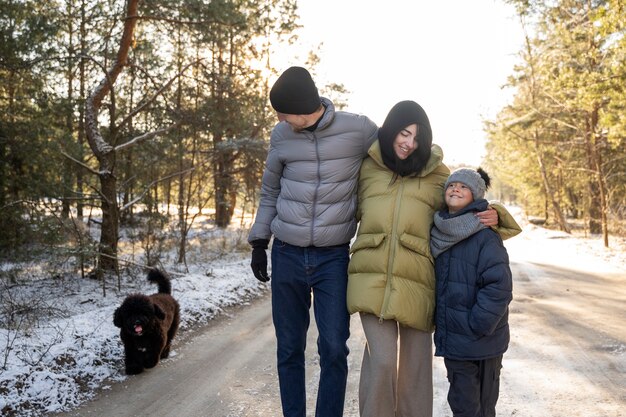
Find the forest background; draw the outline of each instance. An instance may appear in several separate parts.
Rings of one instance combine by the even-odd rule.
[[[210,215],[215,226],[224,229],[239,219],[254,216],[270,131],[276,120],[267,100],[270,81],[284,68],[274,68],[272,54],[298,37],[298,9],[296,0],[58,0],[28,1],[0,0],[0,260],[16,263],[42,256],[57,261],[55,271],[99,278],[130,265],[121,258],[122,230],[143,252],[142,265],[156,265],[165,245],[176,245],[176,263],[186,265],[190,229],[199,216]],[[526,35],[517,65],[507,84],[515,90],[513,98],[493,119],[483,121],[488,137],[486,157],[483,164],[494,178],[493,198],[520,205],[535,221],[569,232],[575,227],[602,236],[609,247],[611,235],[625,235],[626,195],[626,116],[626,7],[622,0],[513,1],[506,2],[514,6]],[[350,94],[341,83],[319,86],[322,94],[334,100],[338,108],[346,108]],[[5,266],[2,271],[4,286],[17,281],[17,273]],[[314,71],[318,58],[312,50],[307,65]]]
[[[25,395],[31,368],[46,373],[45,360],[57,367],[75,368],[69,355],[54,353],[67,330],[54,328],[54,320],[76,312],[93,311],[145,285],[145,266],[162,266],[175,277],[182,296],[211,298],[198,290],[198,285],[221,284],[231,293],[257,291],[255,278],[242,276],[248,261],[247,228],[255,214],[270,131],[277,119],[268,102],[269,85],[283,69],[275,57],[296,41],[300,30],[297,0],[0,0],[0,377],[0,393],[25,398],[24,410],[41,407]],[[486,156],[482,163],[494,179],[490,197],[522,208],[532,222],[582,236],[601,236],[605,248],[626,235],[626,5],[623,0],[505,1],[514,8],[526,37],[506,86],[513,91],[511,99],[494,117],[483,120],[487,137]],[[342,83],[318,84],[321,94],[332,99],[338,108],[349,110],[350,93]],[[118,339],[102,349],[116,354],[91,358],[95,364],[119,359]],[[237,268],[223,275],[218,261],[237,257]],[[206,322],[209,317],[187,309],[187,325]],[[312,49],[305,64],[314,74],[319,64],[318,51]],[[76,301],[76,288],[93,288],[101,291],[101,298],[90,292]],[[74,382],[88,387],[95,382],[81,374]],[[53,328],[52,337],[33,342],[46,328]],[[185,285],[190,276],[203,280]],[[60,299],[76,304],[68,308]]]

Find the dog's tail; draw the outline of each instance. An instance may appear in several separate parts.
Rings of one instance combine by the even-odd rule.
[[[171,283],[169,278],[161,271],[155,268],[150,270],[147,277],[148,281],[158,284],[158,293],[171,294]]]

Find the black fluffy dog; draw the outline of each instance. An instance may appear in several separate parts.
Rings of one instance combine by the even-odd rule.
[[[158,284],[158,293],[147,296],[142,294],[130,294],[124,301],[121,306],[115,310],[113,324],[120,328],[120,336],[124,345],[125,355],[125,370],[128,375],[138,374],[147,368],[153,368],[160,360],[168,357],[172,341],[179,327],[180,315],[180,308],[178,302],[171,296],[171,284],[169,278],[156,268],[148,272],[148,281]]]

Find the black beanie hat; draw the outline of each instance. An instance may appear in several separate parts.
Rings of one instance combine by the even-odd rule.
[[[280,113],[296,115],[306,115],[314,113],[319,107],[321,103],[317,88],[310,74],[305,68],[294,66],[284,71],[274,84],[270,92],[270,101],[273,108]]]
[[[407,100],[396,103],[389,112],[383,124],[379,129],[378,134],[383,161],[388,168],[402,176],[414,173],[419,173],[425,165],[430,157],[431,153],[432,139],[432,133],[430,123],[426,113],[420,105],[413,101]],[[398,158],[393,148],[393,144],[399,132],[406,127],[414,123],[418,125],[418,133],[417,137],[418,147],[407,159],[403,161]]]

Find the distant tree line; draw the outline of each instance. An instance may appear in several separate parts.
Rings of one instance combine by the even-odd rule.
[[[254,212],[270,129],[276,120],[268,104],[268,79],[282,68],[274,68],[272,57],[279,47],[291,41],[298,26],[296,0],[0,0],[0,259],[32,258],[42,243],[66,249],[68,256],[101,271],[117,270],[121,226],[142,223],[147,259],[163,229],[176,235],[178,262],[185,264],[188,232],[202,210],[213,209],[215,226],[223,228],[231,223],[236,208]],[[502,198],[520,203],[531,214],[540,216],[568,231],[567,218],[583,219],[591,233],[603,233],[607,246],[609,233],[624,233],[626,156],[624,138],[626,131],[626,13],[623,1],[566,0],[552,2],[511,0],[527,33],[521,60],[508,82],[516,91],[513,101],[485,126],[489,134],[487,161]],[[332,83],[325,92],[343,106],[344,86]],[[96,242],[84,228],[98,221]],[[317,56],[312,52],[307,63],[315,67]]]
[[[542,218],[570,233],[567,218],[583,220],[588,232],[603,235],[605,246],[609,246],[609,232],[623,234],[626,208],[626,3],[620,0],[599,1],[591,0],[572,0],[544,1],[512,0],[526,33],[524,49],[520,51],[520,62],[508,82],[516,91],[512,103],[500,111],[496,118],[486,123],[489,135],[486,163],[500,184],[501,193],[525,207],[527,212]]]
[[[57,243],[72,235],[82,252],[89,247],[81,230],[86,222],[93,221],[92,208],[102,209],[99,242],[91,242],[99,271],[116,270],[120,224],[136,222],[137,202],[146,208],[142,214],[158,220],[160,207],[172,207],[179,241],[178,260],[185,263],[186,236],[199,209],[215,208],[214,223],[219,227],[229,226],[236,207],[253,208],[265,157],[267,138],[275,120],[267,101],[269,76],[277,71],[271,65],[272,48],[293,36],[297,17],[295,0],[0,0],[0,251],[8,258],[37,242]]]

